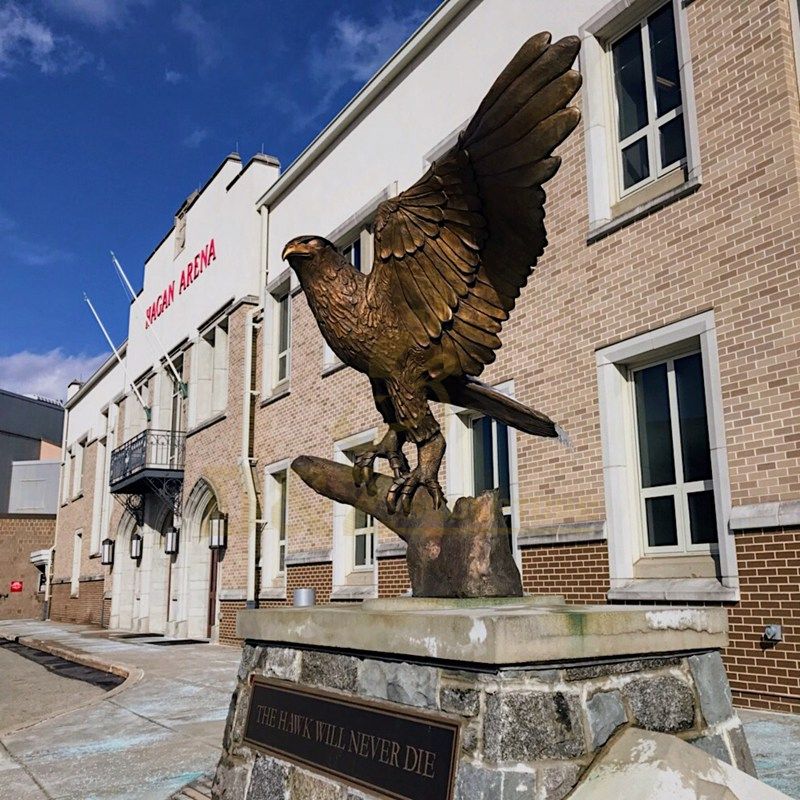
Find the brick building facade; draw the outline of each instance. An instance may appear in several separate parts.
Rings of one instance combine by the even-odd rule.
[[[45,600],[44,570],[31,561],[32,555],[48,550],[52,547],[55,531],[56,515],[2,514],[0,518],[0,546],[4,555],[0,562],[0,619],[27,618],[42,618]],[[12,591],[12,583],[22,583],[21,591]]]
[[[318,602],[357,600],[402,593],[409,585],[398,539],[371,520],[316,496],[288,468],[299,453],[347,461],[382,432],[366,377],[342,368],[324,342],[296,281],[280,258],[283,243],[301,233],[320,233],[367,272],[371,262],[370,222],[380,201],[413,182],[451,144],[493,79],[525,37],[543,28],[559,36],[581,30],[584,122],[560,150],[564,165],[547,188],[548,247],[502,334],[503,350],[481,378],[549,415],[569,433],[570,445],[521,435],[447,406],[434,408],[449,443],[440,478],[449,499],[497,486],[503,497],[526,592],[564,595],[568,603],[724,604],[729,609],[731,640],[725,658],[738,702],[777,710],[800,710],[800,102],[795,7],[789,0],[754,5],[731,0],[606,2],[583,0],[567,8],[527,0],[452,0],[441,7],[282,176],[265,166],[250,172],[246,281],[191,289],[208,304],[187,309],[185,327],[172,330],[169,308],[153,324],[189,384],[179,506],[151,474],[141,526],[129,512],[112,505],[102,526],[116,544],[113,569],[101,567],[94,551],[73,557],[78,530],[104,505],[87,489],[60,509],[54,578],[86,586],[108,624],[235,642],[235,613],[243,607],[291,602],[293,588],[314,586]],[[236,216],[232,192],[242,165],[228,159],[197,198],[190,199],[145,269],[146,297],[213,235],[201,204],[216,197],[218,212]],[[106,453],[148,429],[131,390],[121,382],[102,390],[102,376],[85,385],[67,404],[69,414],[94,420],[107,405]],[[164,361],[128,369],[164,430],[177,387]],[[127,363],[146,333],[133,305]],[[212,557],[208,544],[215,518],[227,532],[227,546]],[[85,443],[83,487],[109,487],[93,480],[91,433]],[[164,555],[168,530],[180,527],[179,551]],[[77,423],[65,440],[70,447],[95,422]],[[129,558],[130,536],[143,535],[141,558]],[[782,625],[782,642],[763,639],[766,625]]]

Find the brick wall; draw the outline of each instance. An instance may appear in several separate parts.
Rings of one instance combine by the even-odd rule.
[[[40,570],[30,562],[30,555],[32,551],[51,548],[54,542],[55,524],[55,516],[37,516],[17,514],[0,516],[0,600],[0,619],[24,618],[31,619],[41,617],[45,593],[38,593]],[[19,593],[10,593],[10,581],[23,581],[23,591]]]
[[[294,589],[312,587],[316,589],[316,600],[318,604],[330,602],[333,578],[332,564],[328,563],[308,564],[287,567],[287,603],[292,603]]]
[[[57,622],[62,622],[100,625],[103,611],[103,580],[98,580],[80,581],[78,597],[70,597],[70,583],[60,583],[52,585],[51,594],[50,619]]]
[[[402,557],[384,558],[378,560],[378,597],[395,597],[406,593],[411,587],[406,558]]]
[[[730,645],[724,654],[734,698],[741,705],[800,714],[800,530],[774,529],[736,536],[740,580],[741,602],[729,607]],[[763,628],[772,622],[783,626],[783,641],[772,648],[762,642]]]
[[[526,593],[537,594],[559,594],[564,596],[567,603],[584,604],[605,603],[609,584],[609,574],[607,548],[605,542],[573,545],[545,545],[526,548],[521,551],[523,588]]]
[[[246,602],[242,600],[224,600],[220,602],[220,617],[218,631],[218,640],[220,644],[238,647],[242,645],[243,640],[237,637],[236,632],[236,616],[238,612],[246,607]]]

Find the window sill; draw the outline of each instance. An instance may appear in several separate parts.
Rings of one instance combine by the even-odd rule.
[[[258,600],[285,601],[287,600],[287,593],[285,588],[267,588],[258,593]]]
[[[227,418],[227,412],[223,411],[199,423],[189,430],[186,434],[187,439],[196,434],[211,427],[217,423]]]
[[[647,579],[633,580],[623,586],[610,589],[607,594],[608,601],[681,601],[685,602],[702,601],[730,602],[739,600],[739,589],[723,586],[717,579],[695,578],[673,579]]]
[[[260,404],[262,408],[278,401],[290,395],[291,391],[288,382],[285,382],[275,387],[275,389],[271,392],[270,396],[264,399]]]
[[[621,229],[697,191],[702,184],[699,179],[694,178],[681,183],[678,187],[671,188],[654,198],[648,200],[615,218],[597,227],[590,230],[586,238],[587,244],[592,244]]]
[[[324,365],[321,374],[323,378],[336,373],[344,369],[347,365],[343,362],[339,361],[331,364]]]
[[[373,599],[377,597],[377,587],[374,585],[366,586],[345,586],[336,588],[332,593],[330,597],[331,601],[362,601],[366,599]]]
[[[295,551],[286,555],[285,564],[287,568],[304,565],[331,563],[332,559],[332,552],[330,548],[317,548],[304,551]]]

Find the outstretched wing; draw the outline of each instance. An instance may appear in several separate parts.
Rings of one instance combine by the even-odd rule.
[[[366,289],[368,303],[376,309],[389,302],[420,347],[435,347],[436,357],[430,370],[432,379],[461,374],[477,375],[494,359],[501,328],[546,245],[543,184],[555,174],[561,161],[551,153],[578,124],[579,111],[568,105],[581,84],[580,74],[570,69],[581,45],[575,36],[550,44],[550,34],[541,33],[528,40],[495,82],[455,146],[412,187],[379,207],[374,224],[375,258]]]

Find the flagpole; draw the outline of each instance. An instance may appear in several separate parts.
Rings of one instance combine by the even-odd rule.
[[[91,311],[106,340],[114,353],[119,364],[126,372],[126,367],[119,353],[102,322],[100,317],[86,293],[84,293],[84,299]],[[139,391],[132,381],[129,384],[145,413],[148,423],[151,418],[151,410],[145,403]]]
[[[170,369],[183,398],[186,398],[188,394],[187,386],[178,373],[176,368],[166,349],[153,329],[149,327],[149,331],[155,340],[163,355]],[[132,302],[136,300],[136,294],[121,265],[113,251],[110,251],[113,263],[118,273],[121,277],[131,297]]]

